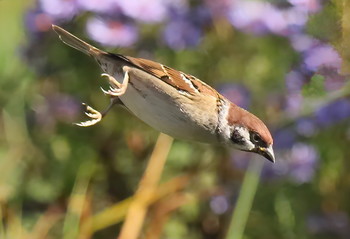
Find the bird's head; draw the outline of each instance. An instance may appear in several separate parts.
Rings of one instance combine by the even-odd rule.
[[[236,148],[243,151],[252,152],[256,153],[261,155],[270,161],[274,163],[275,162],[275,158],[272,146],[273,146],[273,140],[269,130],[263,122],[258,118],[254,115],[232,103],[230,103],[226,113],[227,126],[224,134],[224,138],[227,144],[231,145]]]

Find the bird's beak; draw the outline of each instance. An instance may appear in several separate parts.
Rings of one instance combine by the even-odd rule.
[[[274,152],[271,144],[270,146],[266,148],[260,147],[258,148],[257,153],[261,155],[273,163],[275,163],[275,159]]]

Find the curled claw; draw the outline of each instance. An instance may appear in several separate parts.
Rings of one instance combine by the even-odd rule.
[[[89,117],[94,119],[98,119],[100,117],[96,114],[85,112],[85,114]]]
[[[122,95],[121,93],[125,93],[120,91],[122,90],[118,89],[115,88],[111,87],[110,88],[110,89],[106,91],[107,90],[105,90],[101,87],[100,87],[102,91],[105,95],[110,95],[108,96],[114,97]]]
[[[89,106],[84,103],[83,104],[86,108],[85,114],[93,120],[90,120],[78,123],[75,123],[75,125],[83,127],[86,127],[91,126],[97,124],[100,120],[101,122],[102,117],[103,117],[101,113],[98,111]]]
[[[101,87],[100,86],[101,91],[106,95],[108,95],[108,91],[105,90]]]
[[[101,76],[103,77],[107,77],[110,84],[114,85],[115,87],[120,88],[122,87],[122,84],[118,82],[115,78],[106,73],[102,73]]]
[[[116,97],[120,96],[124,94],[127,88],[129,77],[128,72],[126,72],[124,76],[124,78],[123,83],[119,83],[113,76],[109,76],[111,75],[104,73],[100,76],[107,77],[110,85],[109,90],[107,91],[103,89],[102,88],[103,93],[112,97]]]
[[[82,127],[88,127],[96,124],[101,120],[94,119],[96,120],[90,120],[78,123],[73,123],[76,125]]]
[[[112,97],[116,97],[124,94],[125,90],[123,89],[115,88],[111,86],[109,86],[109,90],[105,90],[101,87],[100,87],[102,91],[105,95],[108,95]]]

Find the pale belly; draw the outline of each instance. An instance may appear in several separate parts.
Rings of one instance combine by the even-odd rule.
[[[163,82],[154,85],[154,81],[160,81],[154,77],[144,73],[139,70],[134,70],[133,75],[130,71],[130,81],[125,94],[119,97],[124,104],[134,115],[155,129],[176,138],[192,140],[203,142],[214,142],[218,140],[213,126],[215,122],[209,118],[208,121],[211,125],[205,125],[208,123],[199,122],[191,113],[194,109],[195,106],[188,100],[183,101],[172,87]],[[203,117],[208,117],[210,112],[202,112],[195,110]],[[120,75],[117,79],[120,81]]]

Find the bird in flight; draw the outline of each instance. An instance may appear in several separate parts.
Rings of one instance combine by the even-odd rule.
[[[101,89],[105,95],[109,96],[111,101],[106,109],[100,112],[90,106],[86,105],[86,114],[90,120],[76,124],[85,127],[98,123],[108,113],[112,106],[118,104],[124,106],[137,117],[155,129],[176,138],[215,144],[223,144],[244,151],[260,154],[271,162],[275,162],[272,137],[266,125],[257,117],[251,113],[231,102],[207,84],[195,77],[162,64],[149,60],[105,52],[87,43],[58,26],[52,25],[53,29],[64,43],[90,56],[96,60],[103,72],[102,76],[106,77],[110,86],[108,90]]]

